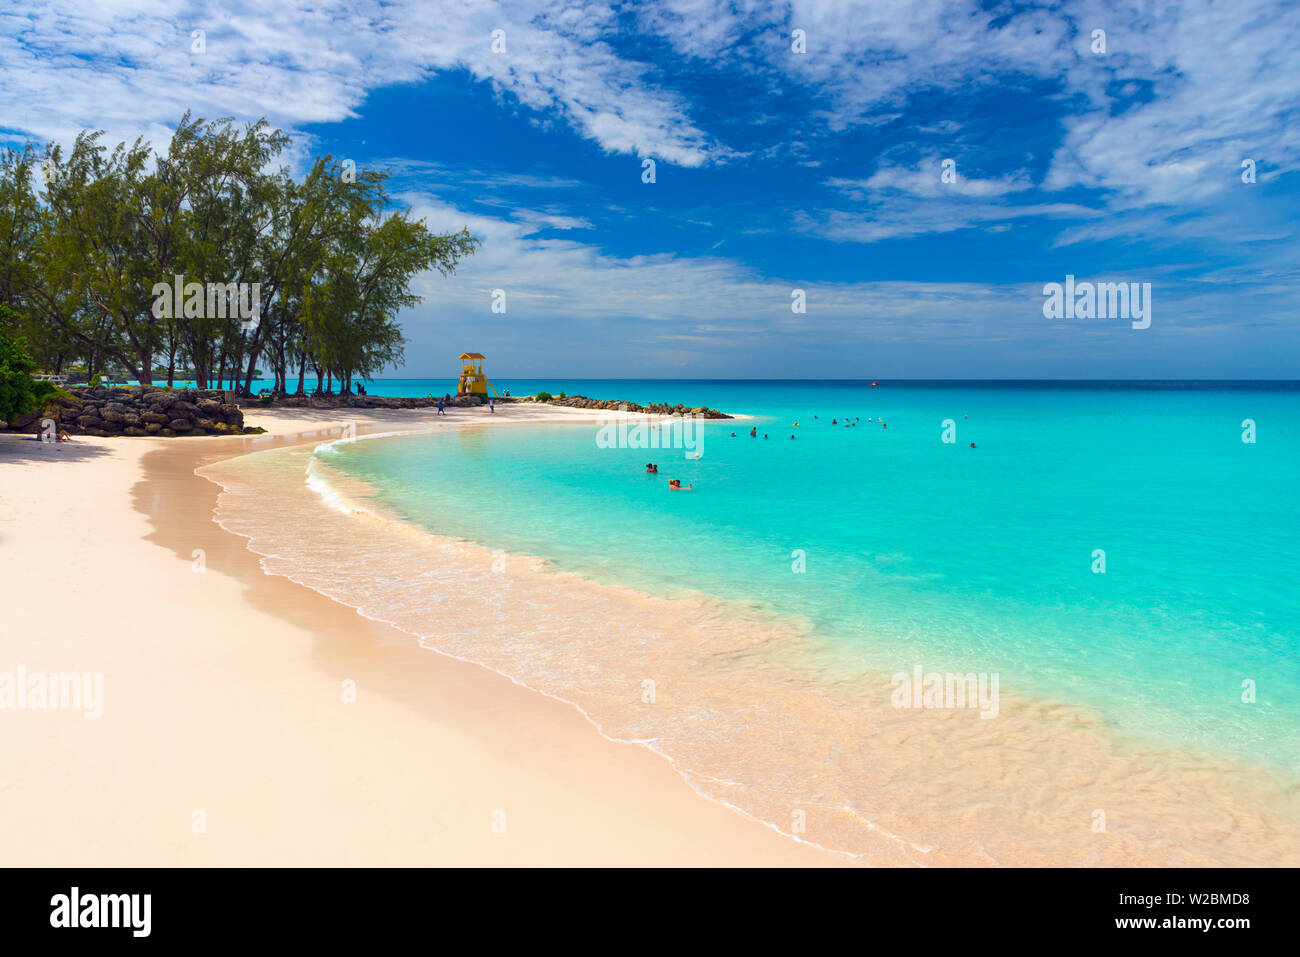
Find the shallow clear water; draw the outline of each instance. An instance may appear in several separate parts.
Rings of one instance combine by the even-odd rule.
[[[1294,386],[1231,386],[887,383],[595,382],[503,382],[517,395],[544,388],[600,398],[704,404],[761,418],[707,423],[699,460],[676,450],[598,447],[595,424],[509,430],[468,427],[452,434],[408,436],[326,446],[315,453],[323,463],[373,486],[386,509],[431,531],[550,560],[561,569],[662,596],[701,591],[805,620],[820,634],[854,651],[856,660],[892,673],[914,669],[999,673],[1003,690],[1046,696],[1093,709],[1122,731],[1162,743],[1266,761],[1289,771],[1300,766],[1300,543],[1300,391]],[[372,395],[444,392],[449,382],[389,380],[371,387]],[[1257,442],[1242,442],[1244,419],[1256,421]],[[673,477],[696,485],[688,494],[666,490]],[[954,421],[956,442],[943,442],[944,420]],[[1254,682],[1256,702],[1242,701],[1245,681]],[[1097,549],[1105,551],[1105,574],[1094,573]],[[649,459],[661,465],[658,477],[643,473]]]

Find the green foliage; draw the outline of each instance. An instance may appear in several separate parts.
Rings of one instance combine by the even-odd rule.
[[[567,398],[566,391],[562,390],[559,396],[559,398],[563,399]]]
[[[264,121],[241,126],[230,119],[202,120],[185,113],[163,153],[142,140],[109,148],[98,131],[83,131],[68,150],[53,143],[40,158],[33,149],[0,151],[0,302],[14,309],[4,324],[33,344],[28,351],[43,367],[56,370],[83,360],[89,372],[124,367],[138,382],[151,383],[157,370],[188,369],[204,388],[220,373],[246,381],[254,377],[260,360],[267,360],[281,389],[295,367],[309,366],[350,388],[354,376],[370,377],[402,358],[404,341],[396,316],[421,299],[410,291],[413,278],[432,268],[448,276],[480,243],[466,231],[436,235],[405,211],[394,209],[386,190],[388,172],[359,169],[346,178],[332,157],[319,157],[300,182],[275,163],[290,141]],[[177,274],[204,287],[201,308],[156,309],[155,289],[170,285]],[[246,327],[228,296],[238,283],[259,284],[259,323]]]
[[[549,402],[554,398],[549,392],[541,391],[536,394],[536,401],[541,402]]]
[[[34,410],[37,402],[32,374],[36,367],[34,362],[26,350],[26,340],[21,337],[12,337],[6,331],[4,325],[0,323],[0,419],[9,421]],[[10,312],[9,307],[0,304],[0,313]]]
[[[101,379],[99,374],[97,373],[90,377],[88,385],[92,389],[99,388]]]
[[[422,301],[410,292],[410,282],[417,274],[433,267],[449,275],[462,257],[473,253],[479,242],[466,232],[436,236],[428,232],[422,221],[412,221],[406,213],[395,213],[383,218],[376,207],[363,204],[354,208],[355,224],[330,243],[302,295],[302,316],[316,361],[339,378],[345,390],[350,389],[354,377],[370,378],[403,358],[405,341],[395,318],[400,309]]]
[[[259,403],[264,406],[270,406],[274,401],[274,395],[264,395],[259,398]]]
[[[38,404],[48,397],[61,393],[67,396],[67,393],[60,389],[53,383],[47,380],[38,380],[33,382],[32,390],[34,401]]]

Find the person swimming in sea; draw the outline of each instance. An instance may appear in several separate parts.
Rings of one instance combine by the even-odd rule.
[[[756,434],[756,427],[751,427],[750,437],[757,437]]]
[[[693,483],[690,484],[683,489],[680,480],[674,479],[669,481],[669,490],[693,490]]]
[[[658,470],[657,465],[653,463],[646,463],[646,472],[650,474],[657,474]]]

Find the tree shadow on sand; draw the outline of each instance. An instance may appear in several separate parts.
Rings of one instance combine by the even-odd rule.
[[[110,450],[104,446],[88,444],[75,438],[71,442],[55,443],[38,441],[34,435],[12,433],[0,433],[0,468],[12,464],[28,464],[85,461],[107,455]]]

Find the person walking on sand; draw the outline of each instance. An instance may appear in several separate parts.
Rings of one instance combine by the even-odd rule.
[[[444,406],[443,399],[439,398],[437,402],[437,415],[445,415],[444,410]]]
[[[489,406],[490,412],[494,414],[495,409],[494,408],[494,398],[490,397],[489,400]]]

